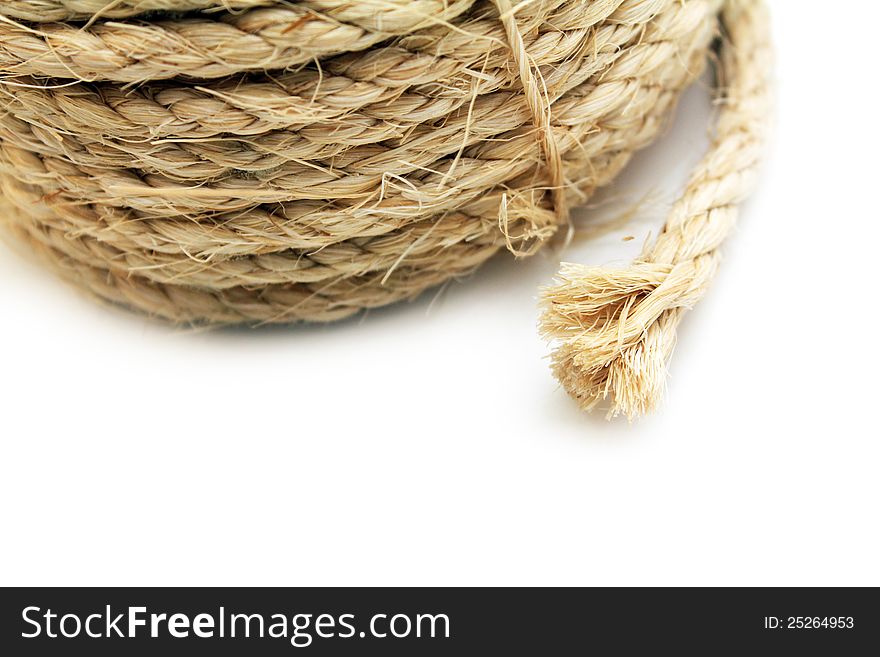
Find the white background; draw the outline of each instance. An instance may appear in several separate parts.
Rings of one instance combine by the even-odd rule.
[[[778,52],[777,129],[758,191],[744,207],[737,235],[725,245],[725,262],[711,292],[683,323],[664,409],[633,425],[586,416],[556,387],[537,328],[537,286],[548,283],[557,267],[554,253],[518,263],[505,256],[439,295],[371,314],[363,319],[326,327],[200,332],[170,328],[126,312],[100,307],[4,246],[0,247],[0,504],[2,508],[0,584],[277,585],[581,584],[878,585],[878,464],[880,437],[877,428],[878,134],[876,5],[868,3],[777,2],[773,4]],[[600,223],[640,204],[639,218],[623,229],[570,247],[564,259],[594,264],[625,262],[662,223],[663,213],[704,148],[711,119],[706,88],[690,90],[673,125],[585,215]]]

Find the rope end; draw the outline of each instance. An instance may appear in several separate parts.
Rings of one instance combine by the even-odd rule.
[[[695,288],[686,281],[694,275],[676,266],[648,263],[637,263],[630,267],[621,269],[596,268],[572,264],[564,264],[555,285],[543,290],[541,328],[543,335],[557,345],[552,356],[554,374],[569,394],[587,411],[608,405],[608,419],[623,414],[630,420],[653,411],[660,404],[666,385],[667,365],[675,344],[676,328],[683,308],[688,306]]]

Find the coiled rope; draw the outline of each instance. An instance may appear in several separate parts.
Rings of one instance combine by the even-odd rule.
[[[657,405],[681,313],[701,297],[718,263],[717,249],[730,230],[757,163],[768,109],[769,44],[767,20],[761,0],[297,0],[12,0],[0,4],[0,182],[6,227],[73,279],[99,296],[173,321],[206,323],[328,321],[406,298],[472,270],[502,249],[528,256],[568,224],[568,209],[614,178],[632,154],[655,138],[682,90],[701,72],[713,41],[721,34],[721,107],[715,141],[670,214],[664,231],[630,268],[610,269],[564,265],[558,283],[544,292],[543,331],[557,343],[554,370],[565,388],[588,409],[608,398],[611,412],[633,416]]]

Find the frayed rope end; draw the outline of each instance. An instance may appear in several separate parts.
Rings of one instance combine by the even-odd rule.
[[[655,409],[662,398],[666,383],[668,362],[674,348],[676,330],[682,311],[696,301],[714,269],[714,259],[700,259],[678,265],[670,265],[641,262],[619,269],[589,267],[575,264],[564,264],[555,285],[542,290],[541,333],[557,345],[552,357],[554,373],[567,392],[587,411],[608,403],[608,419],[622,414],[631,420]]]

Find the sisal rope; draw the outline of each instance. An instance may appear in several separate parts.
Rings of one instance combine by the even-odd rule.
[[[564,266],[559,286],[547,292],[543,324],[548,335],[560,343],[554,362],[559,379],[587,408],[610,396],[613,411],[633,415],[655,406],[680,313],[703,293],[755,163],[767,108],[767,29],[760,0],[412,0],[278,0],[13,0],[0,5],[0,182],[6,227],[69,276],[99,296],[173,321],[206,323],[330,321],[414,295],[474,269],[502,249],[530,255],[568,224],[568,209],[614,178],[632,154],[657,136],[682,90],[700,73],[722,24],[727,35],[721,58],[727,87],[714,147],[696,172],[658,241],[630,269],[614,271]]]
[[[722,16],[729,40],[722,52],[721,76],[725,83],[716,133],[711,149],[691,175],[685,191],[670,212],[662,233],[628,269],[594,268],[564,263],[557,285],[544,291],[543,331],[560,344],[554,354],[554,371],[565,388],[588,409],[611,397],[610,415],[636,416],[653,410],[661,399],[666,380],[667,365],[675,343],[676,329],[685,310],[693,306],[705,293],[719,263],[719,247],[735,226],[738,204],[750,191],[763,147],[770,100],[769,83],[769,22],[762,6],[755,3],[728,3]]]

